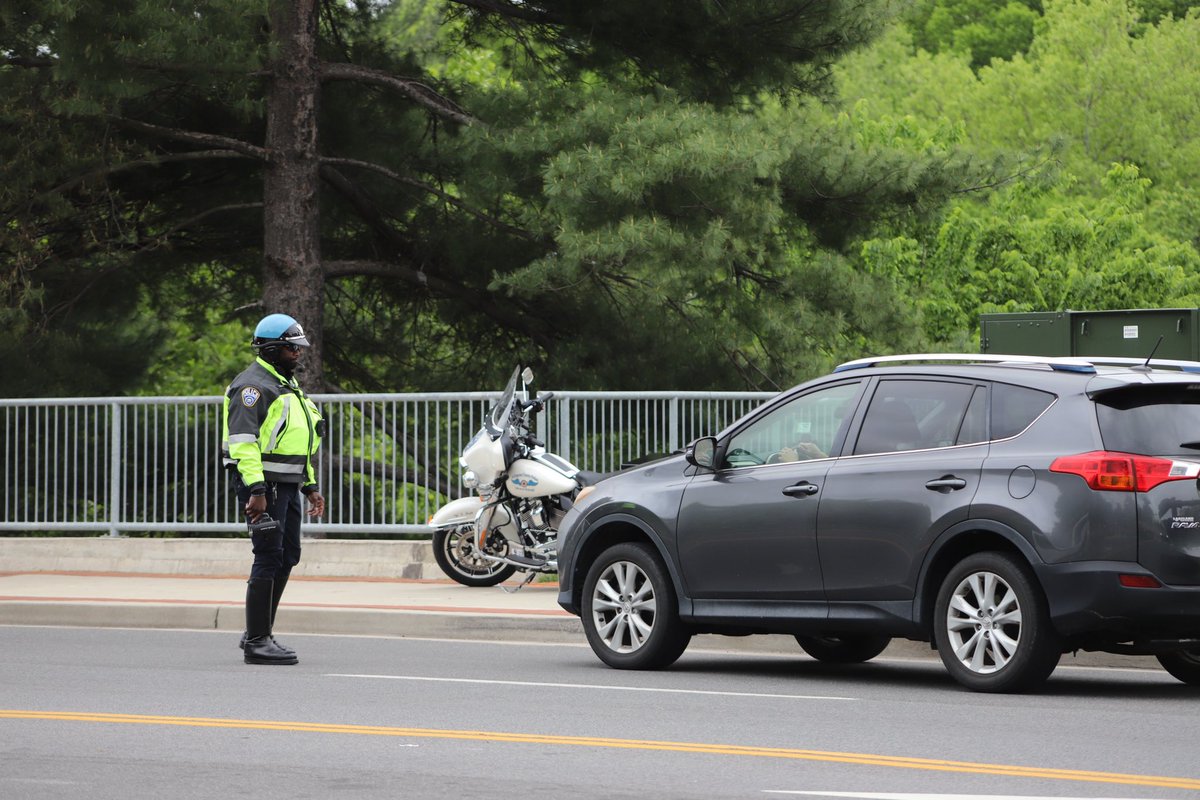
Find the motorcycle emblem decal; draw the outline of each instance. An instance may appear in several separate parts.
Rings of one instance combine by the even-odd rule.
[[[510,481],[518,487],[526,489],[536,487],[539,483],[537,479],[527,474],[510,476]]]
[[[241,393],[241,399],[244,406],[248,408],[253,407],[261,396],[261,392],[256,387],[245,387]]]

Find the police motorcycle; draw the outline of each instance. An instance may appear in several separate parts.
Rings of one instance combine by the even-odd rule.
[[[533,378],[532,370],[516,368],[499,400],[491,407],[484,424],[463,449],[459,462],[463,469],[462,482],[476,493],[444,504],[429,520],[435,559],[445,575],[466,586],[496,586],[519,571],[527,574],[513,592],[530,583],[538,574],[557,572],[557,526],[581,488],[601,477],[594,473],[585,473],[566,460],[546,451],[543,443],[532,434],[531,422],[554,393],[530,400],[527,387]]]

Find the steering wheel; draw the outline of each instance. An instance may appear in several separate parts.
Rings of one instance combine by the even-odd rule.
[[[729,462],[736,460],[744,459],[752,465],[761,465],[768,462],[765,461],[756,454],[743,448],[736,448],[726,453],[726,461]]]

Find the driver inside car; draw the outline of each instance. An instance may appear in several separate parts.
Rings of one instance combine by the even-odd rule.
[[[781,462],[791,462],[815,459],[826,458],[827,454],[822,451],[816,444],[810,441],[800,441],[794,445],[781,448],[778,452],[776,461]]]

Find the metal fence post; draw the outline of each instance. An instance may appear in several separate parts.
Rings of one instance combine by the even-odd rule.
[[[549,424],[549,413],[543,413],[534,415],[534,434],[536,438],[549,444],[548,436]],[[542,398],[546,393],[540,390],[535,394],[538,399]]]
[[[679,441],[680,439],[679,432],[680,421],[679,416],[679,397],[674,397],[670,399],[669,412],[669,432],[668,452],[673,452],[680,448]]]
[[[118,402],[113,402],[110,407],[111,412],[110,429],[110,472],[109,511],[110,525],[109,536],[117,537],[121,534],[119,528],[121,515],[120,510],[123,504],[122,491],[121,447],[122,439],[122,413],[123,407]]]
[[[557,402],[558,418],[558,439],[557,454],[568,461],[575,463],[571,453],[570,410],[570,398],[563,398]]]

